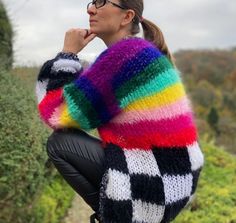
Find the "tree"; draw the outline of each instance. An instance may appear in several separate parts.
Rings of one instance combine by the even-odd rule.
[[[13,29],[11,23],[4,6],[1,0],[0,1],[0,69],[5,68],[3,69],[7,69],[11,68],[13,61],[13,43],[12,45],[13,39]]]

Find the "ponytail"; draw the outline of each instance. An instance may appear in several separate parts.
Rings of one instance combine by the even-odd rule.
[[[134,35],[138,34],[140,32],[140,28],[139,24],[141,23],[143,30],[145,39],[151,42],[164,54],[165,54],[172,64],[175,66],[175,64],[174,59],[169,50],[166,43],[162,32],[159,27],[150,21],[142,17],[144,7],[143,0],[119,0],[119,1],[124,8],[134,10],[135,14],[134,18],[133,18],[131,30],[131,34]]]
[[[143,30],[144,34],[144,38],[149,41],[153,42],[156,47],[163,53],[167,56],[173,65],[175,65],[174,59],[168,48],[164,38],[164,36],[160,28],[150,21],[144,18],[142,18],[141,23]]]

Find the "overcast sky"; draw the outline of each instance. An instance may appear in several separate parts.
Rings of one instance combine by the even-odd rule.
[[[227,48],[232,46],[236,46],[236,0],[144,0],[144,12],[143,16],[157,24],[162,30],[164,34],[170,50],[174,52],[180,49],[213,48]],[[53,57],[62,49],[65,32],[71,28],[87,28],[89,24],[88,21],[88,16],[86,12],[86,6],[89,0],[49,0],[45,1],[33,0],[3,0],[6,6],[14,27],[15,33],[14,45],[15,57],[15,65],[41,65],[44,61]],[[83,58],[87,58],[92,55],[97,55],[106,48],[104,44],[100,39],[96,38],[78,55]]]

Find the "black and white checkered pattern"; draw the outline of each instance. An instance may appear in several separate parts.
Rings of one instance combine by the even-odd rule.
[[[178,214],[193,198],[196,188],[200,172],[204,162],[204,158],[197,142],[192,145],[181,148],[159,148],[155,147],[151,150],[134,149],[130,150],[123,149],[113,144],[109,144],[105,149],[107,162],[106,173],[103,178],[100,194],[100,212],[103,223],[159,223],[169,222],[175,218]]]
[[[38,80],[35,87],[38,104],[41,102],[46,95],[48,90],[54,90],[58,88],[63,87],[64,85],[69,83],[75,79],[83,70],[83,68],[79,60],[76,55],[77,54],[69,53],[59,52],[55,58],[50,60],[46,61],[41,68],[38,76]]]

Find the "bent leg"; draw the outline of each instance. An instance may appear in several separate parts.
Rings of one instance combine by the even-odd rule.
[[[101,141],[94,137],[81,130],[77,129],[68,129],[64,130],[55,130],[52,134],[48,139],[47,144],[47,152],[49,157],[59,172],[69,184],[85,201],[94,211],[98,211],[99,207],[99,190],[102,177],[104,170],[104,151],[101,145]]]

